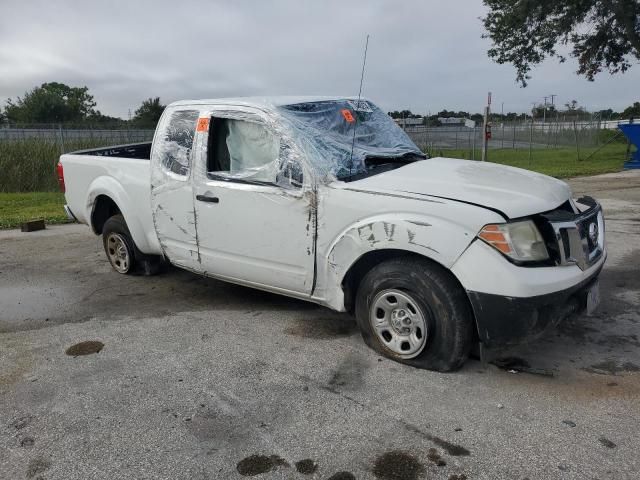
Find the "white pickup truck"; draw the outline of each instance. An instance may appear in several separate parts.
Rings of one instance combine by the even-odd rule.
[[[196,273],[321,304],[337,311],[354,311],[365,342],[383,355],[413,366],[444,371],[460,368],[475,343],[487,349],[528,341],[573,312],[596,307],[599,298],[597,278],[605,262],[604,223],[600,205],[590,197],[573,200],[569,186],[562,181],[525,170],[483,162],[426,157],[396,124],[370,101],[350,98],[250,98],[175,102],[165,109],[152,142],[64,154],[59,161],[58,174],[70,217],[89,226],[103,238],[106,254],[114,269],[121,274],[156,271],[166,262]]]

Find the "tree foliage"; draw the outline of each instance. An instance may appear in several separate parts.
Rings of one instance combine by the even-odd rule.
[[[421,118],[422,116],[418,114],[415,114],[409,110],[404,110],[400,111],[394,111],[388,112],[388,115],[392,118],[396,119],[411,118]]]
[[[632,106],[627,107],[622,113],[622,118],[640,118],[640,102],[634,102]]]
[[[640,0],[483,0],[490,12],[482,19],[487,33],[483,36],[490,38],[493,44],[487,54],[499,64],[512,63],[516,69],[516,80],[525,87],[532,67],[538,64],[548,57],[558,57],[561,63],[566,60],[561,47],[570,46],[570,56],[577,58],[579,66],[577,73],[592,81],[597,74],[607,69],[611,74],[627,71],[635,60],[640,60]]]
[[[96,104],[87,87],[70,87],[64,84],[56,82],[49,82],[37,87],[26,93],[22,98],[18,97],[16,100],[8,99],[4,114],[10,122],[21,123],[42,123],[79,122],[84,120],[89,116],[95,114],[94,108]]]
[[[161,105],[159,97],[145,99],[139,108],[135,110],[135,114],[132,120],[135,124],[142,126],[155,126],[160,118],[165,108],[165,105]]]

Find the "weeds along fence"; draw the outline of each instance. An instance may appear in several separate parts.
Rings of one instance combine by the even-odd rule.
[[[127,129],[120,126],[116,128],[66,125],[47,125],[27,125],[0,127],[0,192],[58,191],[58,186],[55,174],[55,166],[60,155],[68,152],[99,147],[150,141],[154,133],[153,129]]]

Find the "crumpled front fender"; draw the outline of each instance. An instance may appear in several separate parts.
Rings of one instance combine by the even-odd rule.
[[[388,250],[398,250],[415,253],[428,258],[449,269],[474,238],[475,232],[466,227],[439,217],[423,217],[412,214],[398,214],[373,217],[362,220],[342,232],[331,244],[318,263],[318,275],[325,280],[318,283],[317,296],[322,296],[330,307],[341,311],[345,310],[342,283],[349,269],[364,255],[371,251]]]

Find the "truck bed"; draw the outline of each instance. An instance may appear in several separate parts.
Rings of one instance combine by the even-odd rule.
[[[116,146],[103,147],[96,149],[91,149],[76,151],[69,154],[73,155],[77,155],[109,157],[127,158],[131,159],[150,160],[152,142],[143,142],[141,143],[120,145]]]
[[[62,155],[59,160],[64,169],[65,193],[66,201],[73,214],[80,223],[90,224],[92,208],[97,197],[101,195],[109,196],[122,212],[139,249],[145,253],[154,254],[160,253],[160,247],[156,236],[151,213],[150,186],[150,161],[151,142],[135,144],[115,146],[79,151]]]

